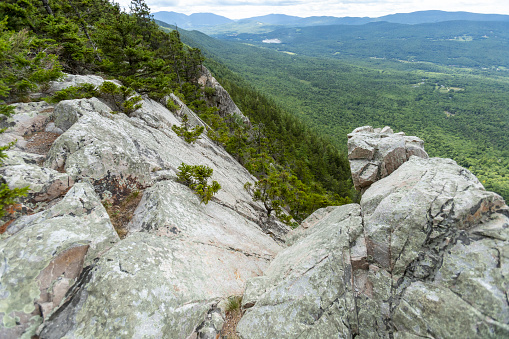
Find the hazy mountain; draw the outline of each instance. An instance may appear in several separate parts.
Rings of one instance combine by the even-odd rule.
[[[221,25],[229,23],[234,22],[234,21],[225,17],[221,16],[211,13],[197,13],[189,15],[173,12],[162,11],[153,13],[154,19],[162,21],[166,23],[180,27],[186,29],[197,29],[202,27],[213,26]]]
[[[457,20],[468,21],[509,21],[509,15],[487,14],[483,14],[464,12],[449,12],[434,10],[428,11],[421,11],[409,13],[400,13],[383,16],[376,19],[373,21],[385,21],[393,23],[414,24],[431,23]]]
[[[245,19],[238,20],[237,22],[240,24],[253,21],[260,22],[271,25],[290,25],[294,24],[303,18],[300,18],[302,17],[283,15],[285,14],[269,14],[269,15],[253,17]]]
[[[428,11],[421,11],[409,13],[400,13],[383,16],[377,18],[361,17],[349,17],[315,16],[305,18],[280,14],[272,14],[237,20],[232,20],[225,17],[209,13],[203,13],[188,15],[172,12],[158,12],[154,13],[154,18],[189,30],[196,29],[213,36],[218,36],[222,34],[257,33],[262,33],[271,31],[278,28],[274,26],[291,27],[325,26],[332,25],[361,25],[373,22],[378,22],[385,21],[390,23],[413,24],[435,23],[449,21],[509,21],[509,15],[487,14],[483,14],[464,12],[449,12],[434,10]]]

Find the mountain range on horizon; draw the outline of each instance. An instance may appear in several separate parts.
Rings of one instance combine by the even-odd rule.
[[[435,10],[421,11],[407,13],[397,13],[374,18],[368,17],[344,17],[322,16],[301,17],[282,14],[272,14],[236,20],[230,19],[224,16],[211,13],[195,13],[190,15],[174,12],[162,11],[153,13],[154,19],[188,30],[202,30],[207,31],[212,27],[223,27],[249,25],[254,23],[271,26],[305,27],[310,26],[333,25],[360,25],[372,22],[379,22],[384,21],[392,23],[410,24],[434,23],[438,22],[458,20],[475,21],[509,21],[509,15],[495,14],[485,14],[466,12],[450,12]]]

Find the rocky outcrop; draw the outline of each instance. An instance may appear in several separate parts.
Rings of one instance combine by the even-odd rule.
[[[10,122],[9,129],[18,141],[0,171],[10,188],[30,185],[29,196],[23,201],[24,215],[11,215],[12,220],[2,226],[0,252],[5,259],[0,264],[0,337],[5,338],[30,337],[37,333],[43,338],[80,337],[104,337],[114,333],[127,337],[203,337],[220,330],[224,309],[217,306],[230,295],[242,295],[247,279],[261,275],[275,256],[284,246],[282,239],[288,228],[276,223],[261,221],[264,210],[243,188],[244,183],[256,180],[227,153],[204,135],[195,144],[188,144],[174,133],[171,126],[181,124],[180,113],[175,115],[158,102],[145,98],[141,108],[131,114],[115,113],[100,99],[65,100],[49,107],[44,104],[29,105]],[[220,192],[206,205],[187,187],[176,182],[176,170],[182,163],[210,166],[214,171],[212,178],[222,185]],[[127,200],[133,192],[143,196],[128,226],[129,233],[125,239],[120,240],[104,207]],[[36,154],[29,138],[38,133],[52,133],[57,136]],[[90,81],[89,77],[71,76],[62,84],[52,84],[54,90]],[[180,101],[180,111],[200,119]],[[94,85],[104,80],[93,77]]]
[[[423,147],[424,143],[419,137],[407,136],[402,132],[396,133],[389,127],[385,127],[381,129],[374,129],[370,126],[365,126],[355,129],[352,133],[348,134],[348,156],[354,185],[357,190],[363,191],[376,181],[389,175],[405,162],[412,156],[417,156],[423,158],[429,158]]]
[[[236,116],[247,125],[251,125],[249,119],[244,115],[231,98],[229,94],[221,85],[212,75],[208,69],[202,66],[201,73],[202,73],[198,81],[201,86],[206,89],[212,89],[213,91],[208,95],[206,91],[207,100],[209,104],[218,108],[220,113],[222,117],[232,116]]]
[[[509,259],[506,254],[509,244],[509,208],[498,194],[486,191],[475,176],[449,159],[412,157],[389,175],[371,185],[363,194],[360,205],[355,204],[320,210],[306,220],[306,228],[298,229],[286,235],[293,244],[278,254],[262,277],[253,278],[247,282],[243,306],[247,309],[237,328],[241,338],[295,338],[368,337],[391,338],[437,337],[444,338],[466,337],[470,338],[509,337],[509,311],[508,290]]]
[[[65,173],[61,173],[49,168],[41,167],[36,163],[44,158],[44,157],[22,152],[11,151],[7,151],[8,159],[6,165],[0,168],[0,176],[2,176],[10,188],[21,188],[27,186],[31,187],[27,197],[21,200],[23,204],[34,207],[39,202],[50,201],[65,194],[72,186],[75,182]]]
[[[359,206],[353,204],[335,208],[317,224],[307,230],[300,240],[278,254],[263,276],[249,281],[243,301],[245,306],[255,305],[246,311],[237,328],[242,338],[320,338],[349,337],[351,333],[348,323],[354,312],[355,300],[347,277],[351,275],[350,244],[356,242],[358,237],[362,236],[362,220]]]
[[[221,334],[228,297],[242,295],[244,315],[237,327],[240,338],[289,338],[376,337],[381,338],[454,337],[509,337],[509,208],[498,194],[486,191],[476,177],[450,159],[427,158],[420,139],[386,129],[359,128],[349,135],[349,154],[354,180],[363,194],[360,204],[322,208],[306,219],[299,228],[288,232],[288,227],[264,218],[263,208],[243,189],[246,182],[256,180],[239,164],[205,135],[190,145],[175,134],[171,127],[179,124],[184,113],[195,126],[203,123],[177,96],[167,97],[179,107],[175,115],[159,102],[144,98],[141,108],[129,115],[114,112],[97,98],[64,101],[50,106],[44,103],[18,104],[15,116],[6,122],[7,132],[2,142],[19,139],[0,171],[10,188],[28,185],[32,188],[23,204],[28,208],[0,228],[0,337],[81,338],[116,336],[130,338],[213,338]],[[188,187],[176,182],[177,168],[182,163],[210,166],[222,189],[205,205]],[[111,221],[116,220],[108,206],[126,201],[135,195],[140,199],[126,228],[129,234],[120,240]],[[103,79],[72,76],[66,85]],[[206,76],[202,83],[214,82]]]

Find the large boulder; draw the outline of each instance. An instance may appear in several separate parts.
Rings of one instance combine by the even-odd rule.
[[[0,146],[4,146],[12,142],[15,143],[13,150],[26,150],[27,146],[28,140],[34,133],[44,131],[46,126],[50,122],[54,106],[43,101],[39,102],[18,103],[14,104],[14,111],[12,115],[1,120],[0,124],[0,128],[7,128],[5,132],[0,134]]]
[[[85,84],[91,84],[95,86],[100,86],[105,80],[101,77],[97,75],[84,75],[66,74],[63,78],[57,81],[51,81],[48,88],[47,93],[53,94],[58,91],[60,91],[72,86],[79,86]],[[113,81],[118,84],[118,81]]]
[[[373,264],[364,274],[367,278],[363,284],[367,296],[381,294],[376,281],[368,277],[373,268],[390,273],[392,289],[384,294],[387,301],[377,300],[375,305],[371,302],[359,303],[359,307],[368,307],[372,310],[376,310],[392,323],[395,333],[401,336],[422,336],[430,333],[439,337],[451,337],[462,336],[472,338],[493,335],[497,337],[509,336],[509,305],[506,296],[509,286],[506,278],[509,271],[509,262],[505,254],[509,245],[509,210],[500,196],[492,192],[487,192],[475,176],[449,159],[412,157],[390,176],[375,183],[365,192],[361,200],[368,257]],[[378,316],[373,312],[368,323],[373,324]]]
[[[10,225],[0,244],[2,259],[0,263],[0,315],[3,319],[0,323],[0,337],[7,338],[31,337],[43,320],[49,316],[60,304],[69,288],[77,279],[81,272],[83,265],[89,265],[103,252],[119,240],[104,208],[90,185],[85,183],[75,185],[60,202],[43,212],[19,218]]]
[[[83,116],[93,113],[97,113],[105,115],[113,111],[105,104],[96,98],[92,98],[88,99],[62,100],[55,107],[52,115],[55,126],[62,131],[66,131]]]
[[[412,155],[424,158],[429,158],[423,147],[424,143],[420,138],[412,136],[407,136],[402,132],[395,134],[389,126],[382,129],[374,129],[370,126],[365,126],[355,129],[352,133],[348,134],[348,157],[350,164],[354,186],[358,190],[363,191],[376,181],[389,175],[410,158]]]
[[[507,298],[509,266],[509,208],[498,194],[486,191],[476,177],[450,159],[425,159],[413,156],[390,175],[378,181],[365,191],[359,206],[349,205],[327,210],[319,210],[306,221],[308,227],[287,235],[294,244],[278,254],[263,276],[248,280],[243,303],[247,310],[237,327],[241,338],[290,338],[299,337],[320,338],[343,337],[414,338],[421,337],[466,338],[509,337],[509,303]]]
[[[30,204],[34,205],[40,202],[50,201],[65,194],[72,186],[75,182],[65,173],[61,173],[49,168],[40,167],[36,163],[44,158],[35,154],[13,151],[6,151],[8,157],[5,166],[0,167],[0,175],[5,181],[10,189],[18,188],[29,187],[28,196],[20,201],[26,204]]]

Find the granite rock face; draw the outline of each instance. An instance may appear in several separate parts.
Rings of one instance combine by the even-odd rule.
[[[75,182],[65,173],[61,173],[49,168],[40,167],[36,163],[44,158],[35,156],[33,154],[21,152],[7,151],[8,159],[2,168],[0,166],[0,174],[11,189],[29,186],[30,189],[27,197],[22,199],[23,204],[34,204],[44,201],[50,201],[65,194],[72,186]]]
[[[316,338],[346,337],[379,338],[415,338],[422,337],[445,338],[465,337],[472,338],[509,338],[509,302],[507,298],[509,290],[509,261],[507,254],[509,243],[509,208],[498,194],[486,191],[476,177],[450,159],[426,159],[413,156],[389,175],[373,184],[364,193],[359,206],[355,204],[319,210],[305,220],[304,225],[287,235],[289,247],[279,253],[262,276],[248,280],[243,302],[246,311],[237,328],[241,338],[293,338],[297,337]]]
[[[264,218],[264,210],[244,189],[244,183],[255,180],[239,163],[204,135],[195,144],[188,144],[175,134],[171,127],[180,124],[185,113],[196,126],[204,123],[175,96],[167,97],[179,107],[175,115],[161,103],[145,98],[142,107],[129,116],[114,112],[97,98],[64,101],[50,107],[42,103],[18,104],[14,118],[6,122],[7,136],[20,139],[0,170],[0,174],[11,187],[31,186],[28,200],[35,205],[29,214],[12,219],[0,227],[0,338],[101,338],[113,335],[124,338],[213,338],[219,335],[223,322],[227,297],[243,295],[242,303],[245,313],[237,328],[240,338],[331,338],[335,337],[384,338],[500,338],[509,337],[509,208],[498,194],[485,191],[480,182],[467,170],[448,159],[428,159],[420,139],[393,132],[389,127],[377,131],[366,125],[349,135],[349,153],[355,185],[364,193],[360,203],[319,209],[294,230]],[[182,162],[193,165],[206,165],[214,169],[213,177],[223,188],[205,205],[190,189],[176,181],[177,168]],[[133,191],[142,196],[127,226],[129,233],[121,241],[103,204],[122,202]],[[72,76],[55,86],[63,87],[84,82],[101,83],[103,78]],[[52,136],[44,140],[47,151],[37,153],[33,135]],[[215,79],[205,76],[201,83],[214,87]],[[237,114],[232,105],[224,114]]]
[[[235,159],[204,135],[194,144],[188,144],[174,133],[170,126],[180,124],[180,120],[162,105],[149,99],[143,101],[143,107],[129,117],[122,113],[114,114],[108,113],[108,109],[100,110],[102,106],[93,102],[94,99],[82,99],[58,104],[67,106],[65,110],[56,108],[54,112],[73,117],[81,117],[57,139],[51,148],[46,159],[45,166],[55,169],[63,169],[76,181],[84,179],[90,180],[104,198],[104,191],[114,196],[124,196],[134,190],[151,186],[162,177],[175,179],[177,169],[183,162],[192,165],[206,165],[214,170],[212,179],[219,182],[222,188],[215,197],[224,204],[253,220],[257,220],[262,208],[259,204],[253,202],[249,194],[243,188],[244,183],[255,180]]]
[[[174,133],[171,127],[180,124],[183,113],[199,119],[184,103],[178,102],[181,111],[174,115],[161,103],[145,98],[142,107],[128,116],[121,113],[114,114],[107,104],[96,98],[61,101],[55,105],[34,103],[17,105],[15,117],[7,122],[11,139],[2,142],[18,141],[0,169],[0,174],[11,187],[30,186],[29,196],[23,200],[24,215],[13,215],[0,229],[0,338],[29,338],[35,335],[45,338],[107,337],[114,333],[122,337],[208,337],[221,331],[225,308],[218,308],[229,296],[242,295],[247,280],[262,274],[276,254],[284,248],[283,237],[289,228],[261,218],[265,210],[242,188],[246,182],[256,180],[235,159],[204,135],[195,144],[188,144]],[[223,187],[206,206],[188,187],[176,182],[176,170],[183,162],[194,165],[207,165],[214,170],[213,178]],[[120,240],[103,205],[121,202],[136,190],[142,198],[128,226],[129,233],[125,239]],[[103,81],[101,77],[69,76],[65,81],[52,84],[50,92],[86,82],[98,85]],[[34,142],[27,139],[38,133],[43,136],[53,135],[44,142],[45,152],[34,153]]]
[[[260,274],[265,265],[258,265],[241,253],[218,247],[213,244],[203,244],[185,239],[175,239],[148,233],[135,233],[122,241],[106,254],[82,276],[82,281],[74,292],[72,299],[47,322],[41,334],[42,338],[76,338],[105,337],[114,332],[120,337],[133,338],[148,337],[185,338],[191,335],[206,318],[208,311],[224,297],[230,295],[241,294],[244,287],[243,279],[254,274]]]
[[[362,238],[362,221],[359,205],[352,204],[335,208],[317,224],[306,230],[306,234],[290,247],[279,253],[265,272],[263,278],[256,278],[249,282],[246,288],[244,306],[255,305],[246,311],[237,328],[242,338],[319,338],[348,337],[352,333],[348,327],[349,320],[355,313],[355,302],[349,279],[352,269],[350,243],[361,242],[358,238]]]
[[[250,125],[249,119],[244,115],[231,98],[229,94],[221,85],[212,75],[208,69],[202,66],[202,74],[198,80],[198,83],[203,87],[208,88],[212,88],[215,92],[207,98],[209,104],[216,106],[219,110],[219,112],[223,117],[232,116],[236,116],[243,121],[246,125]]]
[[[407,136],[402,132],[396,134],[389,126],[382,129],[374,129],[370,126],[365,126],[356,129],[348,135],[348,157],[351,169],[353,182],[356,189],[363,191],[376,181],[389,175],[405,162],[412,156],[417,156],[423,158],[429,158],[423,147],[424,143],[419,137]]]

